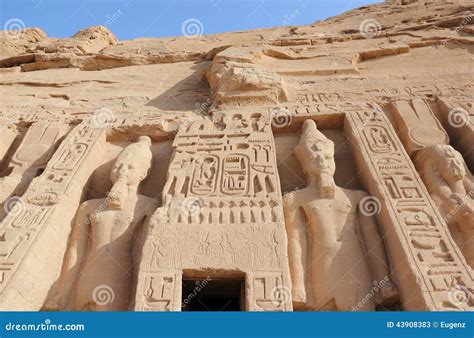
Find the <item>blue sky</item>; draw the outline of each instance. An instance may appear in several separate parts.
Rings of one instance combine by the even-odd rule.
[[[120,40],[141,37],[161,37],[182,35],[182,26],[185,21],[191,19],[199,20],[203,34],[244,30],[284,25],[291,18],[290,25],[303,25],[338,14],[353,8],[381,1],[371,0],[154,0],[16,0],[0,0],[0,28],[21,26],[42,28],[51,37],[67,37],[86,27],[100,24],[109,27]]]

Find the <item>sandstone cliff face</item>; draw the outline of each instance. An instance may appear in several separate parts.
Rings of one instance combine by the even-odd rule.
[[[0,262],[9,269],[0,271],[0,309],[181,310],[186,308],[181,297],[187,280],[202,280],[209,277],[245,280],[245,310],[472,310],[474,306],[474,4],[462,0],[393,0],[364,7],[307,26],[280,27],[214,35],[191,35],[171,38],[138,38],[121,42],[105,26],[87,27],[68,39],[49,38],[40,28],[0,32]],[[77,219],[85,215],[88,222],[120,223],[129,238],[128,227],[144,227],[139,242],[125,245],[138,264],[126,278],[118,280],[119,272],[105,259],[108,275],[100,265],[80,280],[66,275],[76,265],[68,259],[76,235]],[[350,219],[350,233],[361,230],[363,248],[356,245],[356,235],[318,237],[316,220],[337,225],[341,214]],[[323,261],[310,265],[310,254],[325,240],[344,243],[331,246]],[[115,302],[101,304],[94,296],[104,284]],[[354,214],[363,201],[369,201],[368,210],[359,218]],[[60,289],[80,281],[87,292]],[[119,253],[121,264],[129,266],[129,258]],[[110,215],[95,218],[112,205]],[[337,272],[314,267],[338,266]],[[290,19],[305,9],[296,8]],[[294,217],[303,208],[307,214]],[[125,170],[128,182],[119,173]]]
[[[202,104],[206,99],[231,102],[233,97],[253,95],[245,100],[273,103],[290,101],[289,90],[304,91],[320,88],[335,89],[340,86],[360,88],[361,83],[416,82],[420,76],[453,78],[459,76],[468,80],[472,66],[472,15],[472,7],[466,3],[430,1],[400,5],[387,3],[361,8],[309,26],[288,27],[206,36],[167,38],[143,38],[127,41],[118,41],[105,27],[92,27],[81,31],[67,39],[48,38],[40,29],[30,29],[20,32],[3,32],[0,36],[0,65],[2,92],[2,110],[13,112],[26,104],[36,111],[54,115],[63,114],[67,116],[106,107],[118,113],[129,108],[153,111],[192,111],[195,104]]]

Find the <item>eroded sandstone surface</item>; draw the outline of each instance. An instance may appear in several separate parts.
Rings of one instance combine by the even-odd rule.
[[[359,8],[307,26],[286,26],[233,33],[119,41],[110,30],[101,26],[87,28],[66,39],[51,38],[39,28],[0,32],[0,310],[91,310],[176,311],[198,309],[197,298],[216,310],[222,300],[231,310],[272,311],[474,310],[474,301],[474,37],[474,6],[471,1],[449,0],[430,1],[396,0]],[[304,9],[295,7],[294,16]]]

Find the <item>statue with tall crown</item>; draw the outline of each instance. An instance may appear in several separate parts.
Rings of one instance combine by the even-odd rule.
[[[318,130],[314,120],[306,120],[303,125],[301,138],[294,150],[295,156],[302,166],[307,182],[307,187],[284,195],[285,220],[289,239],[289,253],[294,303],[296,308],[318,310],[366,311],[373,310],[377,304],[387,304],[395,302],[398,296],[398,292],[390,277],[390,270],[383,242],[373,214],[366,211],[367,207],[363,203],[370,203],[370,198],[366,192],[346,189],[336,186],[334,179],[335,170],[334,143]]]
[[[157,206],[157,200],[138,193],[139,185],[148,175],[152,162],[151,141],[149,137],[141,136],[137,142],[128,146],[120,153],[111,169],[110,177],[113,183],[113,187],[106,198],[89,200],[82,204],[76,214],[69,245],[66,254],[56,294],[46,305],[44,309],[51,310],[72,309],[70,310],[122,311],[128,309],[133,281],[133,248],[142,225],[147,217],[151,216]]]

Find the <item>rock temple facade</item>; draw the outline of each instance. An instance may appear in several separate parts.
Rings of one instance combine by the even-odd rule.
[[[306,26],[291,26],[291,21],[305,9],[296,7],[280,27],[233,33],[118,41],[106,26],[89,27],[66,39],[50,38],[38,28],[0,32],[0,310],[173,311],[213,310],[276,311],[474,310],[474,57],[474,5],[469,1],[413,1],[392,1],[364,7]]]

